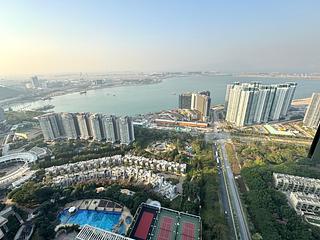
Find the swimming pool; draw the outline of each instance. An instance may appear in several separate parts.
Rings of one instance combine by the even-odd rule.
[[[79,210],[75,213],[70,215],[67,210],[65,210],[59,214],[59,219],[62,224],[77,224],[81,226],[83,226],[86,224],[90,225],[94,227],[100,228],[105,230],[112,231],[113,227],[118,223],[121,215],[121,213],[115,213],[103,211],[87,210]]]

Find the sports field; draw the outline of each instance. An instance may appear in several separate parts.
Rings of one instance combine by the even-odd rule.
[[[146,204],[142,204],[139,210],[131,232],[130,237],[137,240],[200,240],[201,234],[201,218],[198,216],[188,214],[165,208],[158,208]]]
[[[131,238],[138,240],[145,240],[150,239],[150,235],[156,220],[156,217],[158,213],[158,210],[152,207],[150,207],[146,205],[141,205],[140,210],[132,231],[130,235]]]
[[[143,212],[139,223],[137,229],[135,233],[135,237],[139,238],[140,239],[147,239],[148,234],[149,230],[150,227],[154,216],[154,214],[149,212]]]
[[[179,218],[178,212],[166,210],[167,209],[162,209],[158,215],[157,219],[155,223],[156,228],[155,228],[153,233],[152,234],[151,240],[175,240],[176,235],[176,231],[177,225]]]
[[[179,224],[177,229],[177,233],[176,240],[196,240],[200,239],[200,231],[201,227],[200,222],[200,218],[198,217],[182,213],[180,213],[180,219]]]

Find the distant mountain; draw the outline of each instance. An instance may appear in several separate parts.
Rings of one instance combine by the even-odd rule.
[[[22,94],[22,92],[18,90],[14,89],[4,86],[0,86],[0,100],[4,100],[3,99],[15,97],[21,94]]]

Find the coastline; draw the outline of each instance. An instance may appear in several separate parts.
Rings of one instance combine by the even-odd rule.
[[[0,103],[4,108],[8,108],[13,107],[17,105],[30,103],[42,100],[44,98],[50,98],[67,95],[72,94],[83,91],[83,88],[77,87],[79,88],[74,88],[70,89],[54,91],[47,94],[39,95],[32,99],[29,98],[32,96],[27,96],[20,98],[17,97],[9,99],[5,101],[0,101]],[[165,78],[142,80],[136,80],[128,84],[123,81],[115,82],[111,84],[106,85],[102,85],[98,87],[94,86],[94,87],[85,88],[87,92],[95,90],[122,87],[127,86],[125,87],[136,86],[149,85],[158,84],[162,82],[167,77],[163,77]]]
[[[97,89],[97,94],[100,95],[100,90],[106,89],[110,89],[105,91],[110,95],[114,95],[111,89],[115,88],[124,88],[134,86],[140,86],[157,84],[167,82],[166,80],[171,80],[180,82],[179,78],[185,78],[188,83],[196,89],[198,85],[197,82],[191,79],[200,79],[201,77],[205,77],[204,82],[215,92],[215,86],[211,86],[215,77],[216,78],[223,77],[226,82],[228,81],[229,77],[234,78],[235,81],[238,81],[237,76],[241,76],[236,74],[226,75],[207,73],[189,73],[191,74],[176,73],[172,74],[167,74],[159,76],[150,75],[144,78],[126,79],[119,79],[106,83],[97,85],[89,84],[89,82],[78,82],[82,85],[70,85],[65,89],[59,89],[51,90],[51,92],[39,93],[37,95],[12,98],[4,103],[0,101],[0,103],[6,110],[10,107],[14,110],[33,110],[51,105],[55,106],[50,110],[55,111],[56,107],[61,106],[61,103],[56,105],[56,101],[50,102],[51,98],[55,99],[56,97],[74,94],[71,98],[79,98],[75,95],[81,92],[87,92],[91,96],[95,95],[92,91]],[[265,81],[261,79],[275,81],[271,79],[279,79],[279,81],[302,80],[302,81],[312,83],[314,86],[314,81],[319,79],[313,79],[313,81],[306,79],[282,77],[280,78],[276,76],[271,77],[261,76],[257,79],[257,76],[249,75],[243,79],[239,79],[239,81],[253,81],[255,79],[258,81]],[[295,100],[309,97],[308,95],[302,96],[296,96]],[[218,98],[225,90],[224,88],[222,91],[220,83],[220,88],[218,94]],[[158,99],[157,103],[161,105],[163,101]],[[131,90],[127,89],[128,93],[132,92]],[[184,91],[182,86],[180,92]],[[203,84],[203,89],[207,85]],[[167,93],[172,90],[167,89]],[[206,81],[206,79],[210,79],[210,81]],[[158,89],[156,87],[151,89]],[[185,91],[191,91],[189,89]],[[115,90],[116,93],[119,90]],[[192,85],[194,83],[197,85]]]
[[[287,75],[269,75],[249,74],[233,74],[232,76],[236,77],[256,78],[264,78],[281,79],[295,79],[308,80],[312,81],[316,80],[320,80],[320,76],[305,76]]]

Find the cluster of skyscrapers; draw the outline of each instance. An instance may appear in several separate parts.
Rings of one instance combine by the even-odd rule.
[[[63,138],[72,139],[84,139],[86,140],[91,139],[99,141],[105,140],[113,143],[118,142],[122,144],[129,144],[135,140],[134,131],[132,120],[130,117],[119,117],[93,113],[49,113],[38,117],[38,118],[44,137],[45,141],[52,141]]]
[[[182,109],[187,109],[196,110],[200,112],[203,121],[207,121],[209,116],[211,102],[210,93],[209,91],[201,91],[203,92],[193,93],[184,93],[179,95],[179,108]]]
[[[33,89],[37,89],[37,88],[41,87],[41,84],[37,76],[33,76],[32,78],[31,76],[31,85]]]
[[[313,93],[310,105],[309,105],[305,115],[304,118],[303,122],[304,126],[305,126],[316,129],[320,124],[320,93]]]
[[[297,84],[295,83],[289,83],[273,85],[263,85],[259,83],[239,83],[238,82],[227,85],[226,97],[225,98],[226,116],[226,120],[238,126],[244,126],[254,124],[265,123],[271,121],[277,121],[286,117],[289,108],[290,108]]]

